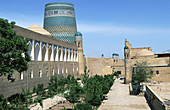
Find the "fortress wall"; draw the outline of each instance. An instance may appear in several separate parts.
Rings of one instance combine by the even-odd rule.
[[[90,70],[90,75],[94,76],[94,75],[98,74],[99,75],[111,74],[115,71],[121,71],[121,77],[124,77],[125,72],[124,68],[125,70],[124,65],[124,61],[123,59],[119,59],[105,58],[101,57],[103,58],[88,57],[86,57],[85,60],[85,65],[86,65],[88,70]]]

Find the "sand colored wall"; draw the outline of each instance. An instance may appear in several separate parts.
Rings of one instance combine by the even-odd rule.
[[[111,74],[115,71],[121,71],[121,77],[124,77],[124,72],[125,74],[124,67],[124,60],[122,59],[104,58],[102,57],[98,58],[94,57],[86,57],[85,60],[85,64],[90,71],[90,75],[94,75],[96,74],[100,75]]]
[[[132,78],[132,74],[133,68],[137,62],[147,62],[147,65],[146,66],[152,67],[154,71],[154,75],[155,74],[151,80],[151,81],[164,82],[170,82],[170,66],[168,66],[170,63],[170,57],[166,56],[167,57],[158,57],[158,55],[153,55],[151,48],[152,47],[143,47],[145,48],[128,48],[130,49],[130,53],[128,54],[130,54],[129,58],[127,58],[126,64],[127,82],[131,82]],[[141,57],[139,53],[139,56],[136,56],[136,52],[137,53],[141,50],[142,50],[145,49],[150,51],[152,52],[149,52],[150,53],[152,53],[151,56],[147,51],[143,51],[143,52],[147,52],[145,55],[145,53],[141,53],[142,56]],[[131,45],[126,39],[125,41],[125,45],[132,47],[131,46]],[[159,75],[156,74],[156,71],[159,71]]]

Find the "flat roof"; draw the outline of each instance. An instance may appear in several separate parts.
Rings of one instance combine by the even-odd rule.
[[[170,106],[170,83],[166,84],[153,85],[149,86],[163,101],[165,101],[163,102],[169,106]]]

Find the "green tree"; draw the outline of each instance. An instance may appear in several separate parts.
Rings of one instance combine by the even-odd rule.
[[[101,102],[103,95],[102,90],[102,86],[98,80],[96,78],[92,77],[90,78],[89,78],[87,82],[84,86],[84,93],[85,91],[84,98],[85,102],[90,104],[91,105],[95,107],[99,106],[101,103]]]
[[[137,61],[136,66],[133,70],[132,79],[132,83],[134,83],[141,84],[139,83],[148,81],[149,78],[150,80],[153,76],[153,72],[152,68],[146,66],[149,64],[146,62],[138,62]]]
[[[58,90],[58,80],[57,75],[52,77],[51,77],[48,88],[48,92],[50,96],[51,97],[52,97],[57,94]]]
[[[2,95],[0,95],[0,110],[6,110],[4,109],[9,110],[9,107],[7,103],[8,103],[7,99]]]
[[[8,98],[8,102],[11,103],[9,105],[9,109],[12,110],[27,110],[29,109],[25,106],[24,101],[24,96],[21,94],[17,94],[19,93],[15,94],[11,96]]]
[[[36,88],[36,85],[33,90],[34,93],[38,93],[36,94],[42,97],[44,97],[46,93],[45,89],[43,84],[38,84]]]
[[[5,20],[0,18],[0,76],[6,76],[8,73],[8,80],[10,80],[15,81],[13,80],[12,79],[12,75],[14,71],[15,70],[19,72],[26,71],[28,67],[28,61],[30,61],[30,58],[27,52],[28,52],[28,44],[27,46],[28,39],[24,39],[20,36],[15,34],[17,33],[13,30],[12,29],[14,26],[15,22],[8,23],[8,20]]]
[[[82,90],[81,86],[78,84],[75,83],[71,85],[71,87],[70,85],[68,90],[64,95],[64,96],[69,102],[73,104],[72,108],[73,108],[75,103],[79,100],[81,96]]]
[[[58,81],[58,93],[64,93],[65,89],[66,90],[65,86],[67,82],[65,78],[60,78]]]
[[[86,83],[89,78],[89,74],[90,70],[87,70],[87,66],[85,66],[84,73],[85,74],[81,74],[82,82],[84,85]]]
[[[27,90],[25,90],[24,88],[22,89],[23,101],[26,107],[29,107],[27,106],[33,103],[32,94],[31,94],[29,89]]]
[[[79,103],[75,105],[74,110],[93,110],[90,104],[86,103]]]

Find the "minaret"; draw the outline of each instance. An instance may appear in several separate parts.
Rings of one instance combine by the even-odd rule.
[[[75,42],[75,36],[74,36],[77,31],[77,29],[75,15],[74,5],[70,3],[65,3],[57,2],[55,3],[49,3],[45,5],[44,25],[44,29],[46,29],[55,39],[63,41],[69,43],[74,44]]]
[[[75,35],[75,44],[78,48],[78,55],[79,69],[79,75],[84,73],[84,67],[85,69],[84,62],[83,49],[82,38],[82,34],[79,32],[78,31]]]

